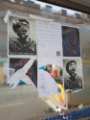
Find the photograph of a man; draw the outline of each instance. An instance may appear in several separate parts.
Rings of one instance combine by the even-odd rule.
[[[20,18],[14,19],[16,18],[12,18],[11,20],[10,18],[9,24],[9,28],[10,26],[9,31],[9,52],[10,54],[19,55],[35,55],[36,53],[36,41],[31,39],[30,33],[31,29],[30,28],[30,22],[26,19]]]
[[[77,73],[78,64],[77,66],[77,61],[73,60],[69,60],[66,64],[65,68],[66,70],[67,75],[65,75],[64,79],[65,85],[65,89],[76,90],[78,90],[82,88],[82,77],[80,76],[80,72],[78,71]],[[79,69],[78,68],[78,70],[79,70]]]

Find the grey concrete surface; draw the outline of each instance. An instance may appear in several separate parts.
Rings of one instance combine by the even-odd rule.
[[[20,86],[22,87],[18,87],[15,89],[11,89],[7,87],[1,88],[0,89],[0,120],[40,120],[40,118],[44,117],[46,115],[46,111],[48,111],[49,107],[39,98],[37,92],[35,88],[31,86]]]

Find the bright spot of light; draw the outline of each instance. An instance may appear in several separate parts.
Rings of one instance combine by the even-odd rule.
[[[11,2],[15,2],[15,0],[10,0]]]

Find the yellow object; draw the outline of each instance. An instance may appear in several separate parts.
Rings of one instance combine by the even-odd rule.
[[[61,94],[54,94],[48,97],[48,100],[52,102],[50,103],[52,103],[57,106],[59,105],[64,107],[65,103],[65,93],[64,86],[60,84],[57,84],[61,92],[59,93]]]
[[[0,66],[0,85],[4,84],[4,75],[3,68],[4,67]]]

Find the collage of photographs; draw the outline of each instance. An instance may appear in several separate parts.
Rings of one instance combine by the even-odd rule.
[[[8,83],[10,85],[13,87],[17,87],[15,86],[25,84],[27,85],[34,84],[36,87],[37,85],[37,60],[36,53],[37,55],[36,48],[36,40],[34,39],[33,38],[31,34],[32,28],[32,24],[31,26],[32,22],[31,23],[30,19],[27,18],[11,17],[9,19],[9,28],[10,26],[9,31],[9,55],[13,55],[15,57],[13,58],[10,57],[9,62],[10,74],[9,72],[10,77]],[[26,59],[26,55],[28,56]],[[17,57],[18,56],[20,57]]]
[[[6,59],[4,59],[0,60],[0,80],[0,86],[9,86],[11,88],[15,88],[20,85],[33,85],[37,86],[37,59],[36,54],[37,56],[36,49],[36,40],[34,39],[33,38],[30,31],[33,29],[29,19],[25,18],[18,17],[14,16],[10,16],[9,18],[8,29],[8,41],[7,45],[9,49],[5,52],[8,52]]]
[[[82,67],[82,63],[80,53],[80,43],[79,32],[78,28],[75,28],[66,26],[62,26],[62,33],[63,49],[63,56],[64,72],[64,86],[66,90],[69,90],[73,92],[76,91],[81,90],[83,87],[83,78]]]
[[[45,32],[48,31],[46,32],[50,32],[50,31],[43,28],[43,32],[39,30],[38,35],[42,34],[41,39],[41,43],[47,46],[47,49],[50,49],[47,54],[47,58],[43,55],[43,51],[45,54],[45,48],[41,48],[43,47],[39,45],[39,51],[38,55],[39,59],[38,64],[39,62],[38,83],[38,87],[40,95],[44,97],[47,96],[47,103],[50,99],[50,102],[54,103],[57,107],[59,105],[66,109],[68,100],[67,102],[66,94],[65,93],[69,91],[70,92],[78,92],[83,89],[84,85],[83,76],[82,64],[82,60],[80,54],[80,43],[79,32],[78,28],[66,26],[61,26],[61,33],[59,33],[60,31],[60,30],[54,27],[54,33],[52,31],[52,46],[51,46],[45,43],[51,40],[48,39],[51,37],[45,37],[46,36],[50,34]],[[53,45],[58,47],[57,42],[62,49],[59,49],[59,52],[62,54],[58,56],[57,55],[56,53],[56,57],[53,56],[54,52],[53,51]],[[43,26],[43,25],[41,26],[39,22],[40,30]],[[61,35],[62,32],[62,39],[60,39]],[[55,33],[57,30],[57,34],[56,34]],[[58,34],[60,35],[58,36],[56,35]],[[39,39],[39,43],[40,45],[40,41]],[[56,43],[54,42],[53,41],[56,41]],[[59,42],[57,41],[60,41],[60,45]],[[43,38],[42,35],[43,37],[44,35],[44,39]],[[47,40],[43,40],[45,39]],[[41,53],[40,51],[41,49]],[[55,52],[57,53],[57,51]],[[59,60],[59,64],[58,62]],[[45,27],[45,24],[44,25]],[[54,37],[53,35],[54,34]],[[59,40],[58,39],[59,37]],[[53,57],[50,57],[51,56]]]
[[[40,24],[43,23],[42,21],[37,22],[37,23],[36,27],[34,23],[28,18],[23,18],[14,16],[10,16],[9,18],[8,29],[8,44],[7,42],[8,48],[8,54],[6,58],[7,59],[0,59],[0,87],[5,86],[7,86],[13,89],[19,87],[17,86],[26,85],[33,85],[38,88],[37,89],[41,97],[46,98],[51,101],[57,106],[67,107],[67,102],[65,92],[69,91],[73,92],[81,90],[83,87],[83,82],[82,63],[80,53],[80,44],[79,31],[77,28],[66,26],[62,26],[56,23],[52,22],[53,23],[47,23],[45,20],[44,23],[46,22],[46,24]],[[54,25],[54,29],[51,30],[52,25]],[[51,41],[52,39],[52,45],[50,45]],[[46,45],[43,48],[42,45]],[[55,48],[55,52],[53,48],[53,46]],[[45,48],[46,50],[48,52],[45,52]],[[57,53],[61,53],[59,54],[57,56]],[[37,46],[39,46],[38,48],[37,50]],[[37,34],[34,33],[36,32]]]

